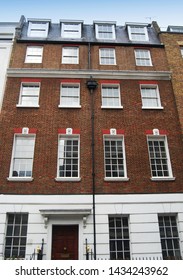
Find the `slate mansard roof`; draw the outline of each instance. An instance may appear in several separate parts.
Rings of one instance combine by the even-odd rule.
[[[17,29],[17,33],[16,37],[18,42],[36,41],[34,42],[54,43],[75,42],[83,44],[88,43],[100,43],[104,44],[107,43],[112,45],[115,44],[134,45],[132,44],[147,45],[155,45],[160,46],[161,44],[159,39],[155,30],[151,24],[135,23],[127,23],[123,26],[119,26],[114,22],[110,22],[94,21],[93,24],[84,24],[83,21],[62,20],[58,23],[53,23],[49,20],[33,19],[32,21],[41,23],[42,22],[49,22],[48,34],[46,38],[33,37],[29,37],[28,34],[29,23],[31,20],[25,21],[25,17],[20,25]],[[62,23],[66,23],[64,22],[71,23],[81,23],[81,38],[63,38],[61,35],[61,29]],[[113,24],[115,27],[115,39],[111,40],[112,39],[97,39],[95,34],[95,30],[96,24]],[[146,41],[131,41],[129,38],[128,30],[127,26],[146,26],[149,39]]]

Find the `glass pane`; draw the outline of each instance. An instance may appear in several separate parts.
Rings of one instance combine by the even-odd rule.
[[[8,224],[7,229],[7,236],[12,236],[13,232],[13,226],[9,226]]]
[[[14,214],[8,214],[8,224],[13,224],[14,222]]]
[[[17,224],[14,228],[14,236],[19,236],[20,234],[20,226],[17,226]]]
[[[6,241],[6,246],[9,245],[11,245],[12,241],[12,238],[9,237],[9,239],[7,236]]]

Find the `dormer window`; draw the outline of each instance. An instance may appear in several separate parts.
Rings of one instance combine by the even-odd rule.
[[[127,24],[129,39],[132,41],[147,41],[149,40],[147,30],[147,25],[135,24]]]
[[[42,37],[40,38],[45,37],[43,38],[47,37],[48,33],[49,23],[48,21],[29,21],[28,33],[28,37]]]
[[[117,39],[116,38],[115,31],[115,23],[101,23],[95,22],[95,25],[96,39],[113,40]]]
[[[61,25],[61,37],[66,38],[81,38],[81,32],[82,22],[77,22],[73,21],[75,22],[62,22]]]
[[[182,33],[183,33],[183,26],[168,26],[167,31],[171,32]]]

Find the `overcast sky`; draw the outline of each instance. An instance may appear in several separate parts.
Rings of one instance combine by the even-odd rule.
[[[46,18],[51,19],[53,23],[57,23],[61,19],[73,19],[84,20],[84,24],[91,24],[93,20],[112,21],[116,21],[118,25],[123,25],[127,22],[148,22],[157,21],[160,27],[164,28],[170,25],[178,25],[183,26],[183,0],[155,0],[151,1],[143,0],[67,0],[1,0],[0,11],[0,22],[19,21],[21,15],[23,15],[27,18]]]

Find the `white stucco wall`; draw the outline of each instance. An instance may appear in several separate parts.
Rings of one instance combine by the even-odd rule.
[[[177,223],[179,232],[181,251],[183,257],[183,194],[170,194],[140,195],[100,195],[96,196],[96,224],[97,258],[102,259],[109,259],[109,238],[108,215],[128,215],[129,219],[130,242],[131,258],[162,258],[161,247],[158,223],[158,214],[177,214]],[[4,250],[4,244],[6,228],[6,214],[12,212],[29,212],[26,254],[26,258],[29,259],[34,250],[41,245],[42,238],[44,238],[44,259],[51,259],[52,225],[57,224],[78,224],[79,228],[79,259],[85,259],[85,240],[86,238],[91,249],[93,247],[93,228],[92,205],[92,197],[89,195],[64,195],[50,196],[42,195],[38,196],[26,195],[0,195],[0,257],[3,258]],[[44,218],[41,214],[40,210],[66,210],[75,211],[81,209],[86,209],[91,210],[91,214],[87,215],[86,227],[83,222],[83,215],[69,214],[65,215],[61,214],[49,216],[47,225],[44,224]]]

